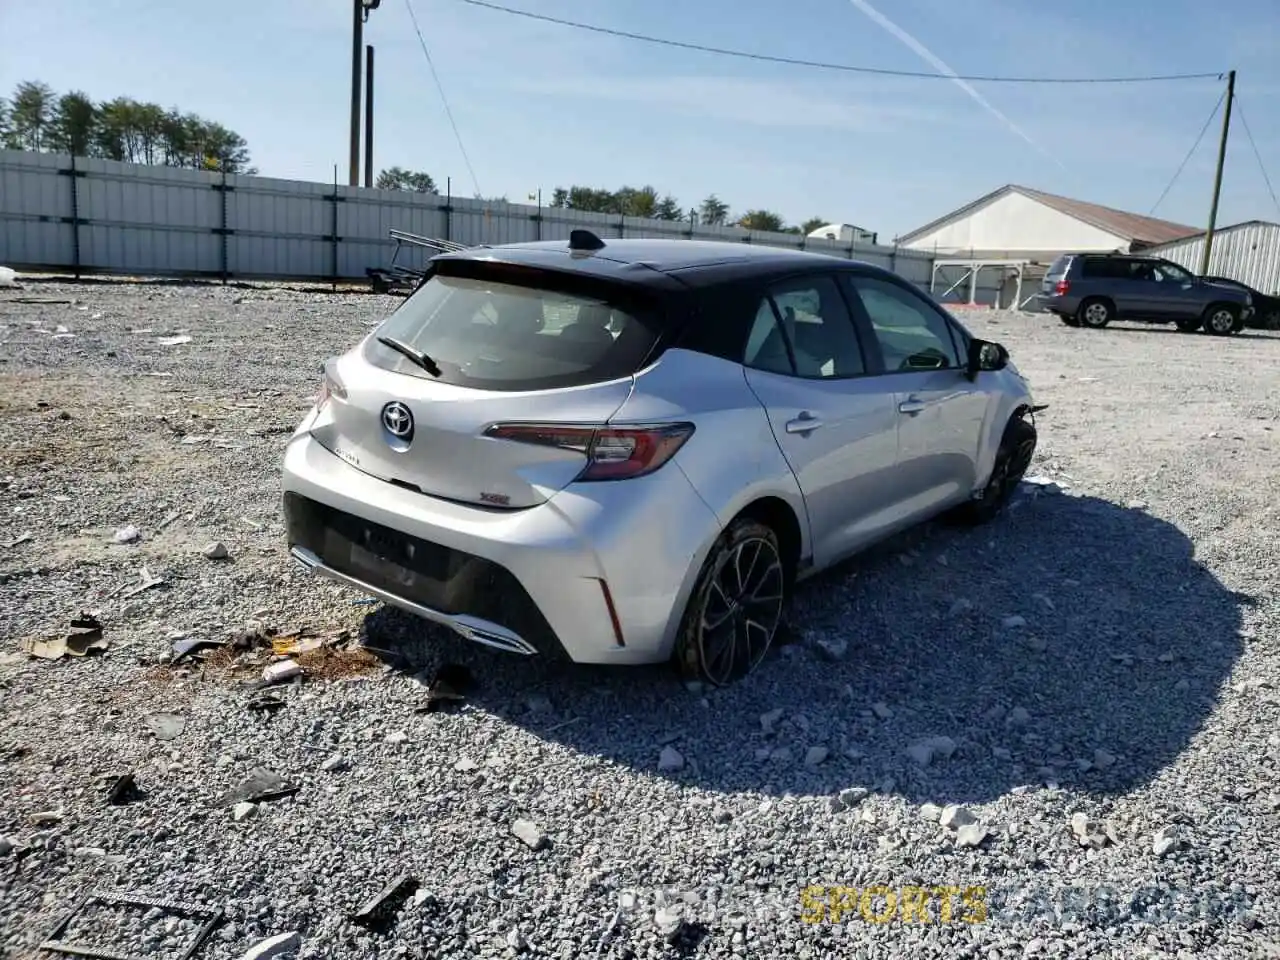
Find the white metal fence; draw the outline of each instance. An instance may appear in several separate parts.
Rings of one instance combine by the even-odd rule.
[[[364,279],[368,268],[386,266],[394,247],[387,231],[395,229],[470,245],[565,239],[573,228],[585,227],[605,238],[665,237],[724,240],[803,249],[882,265],[927,289],[933,257],[922,252],[774,233],[591,213],[562,209],[336,185],[232,175],[48,154],[0,150],[0,263],[17,268],[153,276],[184,276],[259,279]]]

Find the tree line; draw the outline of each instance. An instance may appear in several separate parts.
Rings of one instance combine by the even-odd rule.
[[[765,209],[750,209],[737,216],[731,214],[729,205],[712,193],[697,206],[687,210],[670,194],[661,195],[653,186],[633,187],[627,185],[614,190],[574,185],[570,187],[556,187],[552,194],[549,207],[631,217],[673,221],[689,221],[693,223],[718,226],[732,225],[752,230],[807,234],[832,221],[822,217],[812,217],[799,224],[787,225],[781,215]],[[381,189],[393,189],[435,194],[438,188],[431,174],[391,167],[380,172],[375,185]]]
[[[19,83],[8,100],[0,97],[0,145],[11,149],[63,153],[135,163],[223,171],[234,174],[255,174],[246,140],[231,129],[195,114],[123,97],[96,102],[81,90],[60,94],[39,80]],[[789,226],[780,214],[766,209],[748,209],[737,215],[714,193],[693,208],[685,209],[670,193],[662,194],[652,186],[623,186],[614,190],[575,185],[554,188],[549,207],[624,216],[720,226],[731,225],[753,230],[807,234],[830,221],[816,216]],[[376,179],[376,187],[434,194],[439,191],[431,174],[395,167],[383,169]]]
[[[234,174],[255,174],[246,140],[224,125],[190,113],[122,96],[97,103],[81,90],[60,94],[39,80],[19,83],[8,100],[0,97],[0,144],[10,149],[62,153],[134,163],[223,171]]]

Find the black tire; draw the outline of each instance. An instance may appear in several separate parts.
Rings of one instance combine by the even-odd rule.
[[[1058,316],[1062,323],[1070,327],[1080,327],[1080,321],[1078,317],[1066,314],[1059,314]]]
[[[1240,316],[1240,311],[1233,304],[1217,303],[1209,306],[1205,311],[1202,318],[1204,332],[1216,336],[1227,336],[1233,333]]]
[[[1260,327],[1265,330],[1272,331],[1280,330],[1280,310],[1276,310],[1265,315],[1260,322]]]
[[[1176,320],[1175,324],[1178,330],[1185,333],[1192,333],[1200,329],[1202,322],[1201,318],[1198,317],[1194,318],[1181,318]]]
[[[1115,318],[1115,308],[1111,302],[1103,298],[1087,298],[1081,303],[1077,316],[1081,325],[1092,329],[1101,329],[1105,327]]]
[[[976,526],[993,520],[1004,508],[1024,476],[1033,458],[1037,442],[1037,432],[1033,424],[1016,416],[1007,426],[995,459],[991,475],[980,499],[971,500],[954,509],[947,518],[952,522],[964,526]]]
[[[684,612],[674,658],[685,680],[694,680],[718,687],[733,683],[753,671],[765,657],[779,629],[785,606],[788,580],[776,533],[768,526],[749,518],[739,518],[721,535],[704,564]]]

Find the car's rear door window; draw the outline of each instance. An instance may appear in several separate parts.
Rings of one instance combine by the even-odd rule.
[[[639,295],[598,284],[592,287],[532,270],[518,283],[477,276],[434,275],[379,327],[367,343],[364,355],[372,364],[391,371],[457,385],[494,390],[532,390],[574,386],[630,376],[648,356],[657,339],[658,305]],[[378,337],[393,338],[428,356],[439,369],[438,377],[379,341]]]
[[[753,368],[808,378],[843,378],[859,376],[868,371],[853,322],[836,282],[827,275],[811,275],[773,283],[757,302],[755,317],[744,349],[744,364]]]

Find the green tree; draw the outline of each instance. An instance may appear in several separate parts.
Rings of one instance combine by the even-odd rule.
[[[13,135],[22,150],[37,151],[44,149],[46,136],[53,118],[55,92],[45,83],[28,81],[18,84],[13,96],[10,110]]]
[[[737,225],[746,229],[757,231],[783,232],[785,224],[781,215],[767,210],[750,210],[739,219]]]
[[[569,195],[568,190],[562,187],[556,187],[553,192],[550,206],[556,208],[567,208]]]
[[[718,226],[724,225],[728,220],[729,212],[729,206],[718,198],[715,194],[712,194],[701,203],[699,210],[699,219],[702,224]]]
[[[802,234],[807,235],[831,222],[827,219],[823,217],[811,217],[802,222],[799,228]]]
[[[95,145],[98,121],[97,107],[84,92],[75,91],[62,95],[57,101],[48,135],[48,146],[52,151],[87,157]]]
[[[384,169],[380,172],[375,182],[375,186],[380,189],[399,190],[430,194],[438,193],[436,183],[429,173],[412,171],[395,166]]]
[[[654,218],[659,203],[656,188],[647,185],[640,188],[633,188],[625,185],[614,193],[615,211],[625,216],[643,218]]]
[[[4,99],[0,97],[0,149],[10,148],[12,144],[11,140],[12,134],[9,103]]]
[[[106,159],[134,163],[139,162],[140,152],[140,142],[137,132],[137,102],[125,97],[118,97],[99,106],[99,121],[96,133],[97,154]]]
[[[227,128],[215,122],[202,121],[203,127],[203,160],[202,165],[203,169],[235,174],[254,174],[258,171],[249,165],[250,155],[244,138]]]
[[[683,220],[685,215],[678,202],[672,195],[666,194],[658,203],[653,215],[657,219],[671,221]]]

